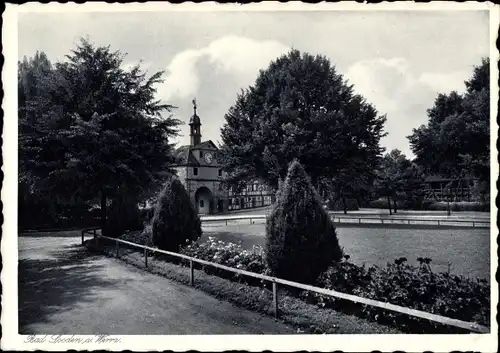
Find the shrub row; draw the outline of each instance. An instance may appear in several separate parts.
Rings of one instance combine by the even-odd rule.
[[[343,211],[344,209],[344,205],[342,199],[332,200],[334,199],[328,199],[326,203],[327,208],[332,211]],[[347,198],[346,201],[346,207],[347,211],[355,211],[359,210],[359,206],[357,200],[351,198]]]
[[[455,212],[463,211],[490,212],[490,203],[474,202],[454,202],[450,203],[450,207],[451,211],[457,211]],[[439,202],[434,202],[429,205],[428,210],[435,210],[446,211],[448,206],[446,202],[441,201]]]
[[[335,263],[322,273],[314,285],[320,287],[419,310],[465,321],[474,322],[489,326],[490,307],[489,284],[485,279],[477,279],[473,280],[446,272],[436,273],[432,271],[430,258],[419,258],[420,266],[407,265],[405,257],[398,259],[384,267],[357,265],[349,262],[349,256],[345,255],[343,261]],[[251,250],[245,250],[238,244],[219,241],[210,236],[205,243],[193,243],[181,249],[182,254],[231,267],[262,274],[269,274],[262,247],[256,246]],[[353,303],[308,292],[293,290],[289,292],[310,303],[367,318],[379,322],[392,325],[408,332],[426,332],[439,330],[439,326],[403,315],[390,312],[381,313],[380,309]],[[209,274],[254,286],[269,287],[270,283],[265,283],[261,280],[239,275],[209,266],[196,266]],[[144,233],[132,233],[123,237],[130,241],[143,244],[149,241]]]
[[[490,203],[472,202],[464,202],[451,202],[450,207],[451,211],[459,212],[460,211],[467,211],[486,212],[490,211]],[[447,202],[441,201],[428,200],[424,200],[421,204],[420,210],[445,211],[447,210]],[[387,199],[378,199],[370,202],[368,207],[373,208],[384,209],[388,209],[388,203]],[[398,209],[413,209],[404,204],[397,202]]]

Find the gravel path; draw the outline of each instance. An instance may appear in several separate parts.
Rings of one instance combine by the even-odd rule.
[[[281,322],[218,300],[192,288],[175,283],[165,278],[148,273],[111,259],[89,253],[78,244],[79,239],[74,237],[28,236],[20,236],[19,241],[19,328],[20,334],[208,334],[290,334],[296,331]]]

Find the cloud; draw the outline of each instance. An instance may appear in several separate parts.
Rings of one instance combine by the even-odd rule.
[[[212,42],[200,49],[190,49],[177,54],[171,61],[166,69],[165,83],[158,88],[158,92],[161,98],[168,100],[174,97],[181,99],[195,95],[198,91],[202,78],[197,67],[201,61],[209,62],[217,73],[235,75],[242,86],[250,84],[257,75],[259,69],[267,67],[270,61],[289,50],[287,46],[279,42],[270,40],[260,41],[238,36],[224,36]]]
[[[346,76],[350,83],[354,85],[355,91],[365,97],[370,103],[374,104],[381,113],[397,110],[400,103],[398,96],[412,89],[416,81],[410,70],[410,66],[407,60],[403,58],[392,58],[390,59],[378,58],[371,60],[365,60],[357,62],[349,67]]]
[[[435,90],[440,93],[447,93],[454,90],[460,93],[464,92],[466,87],[465,86],[464,81],[468,79],[471,74],[470,72],[457,71],[459,72],[445,73],[447,74],[437,73],[423,73],[419,78],[420,82],[427,85]]]
[[[464,81],[469,73],[460,71],[441,73],[425,72],[418,75],[414,73],[408,59],[398,57],[389,59],[381,58],[360,61],[355,63],[349,67],[346,76],[350,83],[354,84],[355,91],[362,95],[378,108],[381,113],[389,112],[401,109],[401,104],[407,104],[410,97],[422,98],[422,94],[431,92],[436,93],[448,93],[454,90],[459,91],[464,91]]]
[[[122,63],[121,68],[126,71],[130,71],[133,68],[138,65],[140,66],[140,70],[144,72],[150,70],[153,66],[152,62],[148,61],[140,60],[138,61],[126,61]]]
[[[454,90],[462,92],[465,87],[463,82],[467,77],[468,73],[457,71],[441,73],[425,72],[417,74],[407,59],[399,57],[389,58],[381,58],[359,61],[349,67],[345,76],[354,87],[355,91],[363,96],[376,107],[380,114],[388,114],[385,129],[388,135],[381,143],[389,150],[397,147],[407,154],[411,155],[406,137],[412,133],[412,128],[427,123],[426,109],[431,108],[438,93],[448,93]]]
[[[196,62],[202,55],[201,51],[191,50],[186,50],[174,57],[168,66],[164,83],[158,87],[158,90],[160,97],[167,100],[175,95],[180,98],[184,98],[191,95],[196,92],[199,86],[199,78],[195,69]]]

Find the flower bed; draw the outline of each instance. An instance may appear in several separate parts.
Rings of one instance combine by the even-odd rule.
[[[439,315],[489,326],[490,306],[490,292],[488,282],[484,279],[471,279],[446,273],[433,273],[430,258],[418,258],[421,266],[411,266],[406,263],[406,258],[397,259],[383,268],[375,266],[367,267],[351,263],[347,254],[343,261],[333,265],[317,279],[316,286],[362,297],[390,303]],[[410,332],[449,332],[449,328],[440,331],[439,326],[420,319],[346,301],[290,288],[289,293],[298,296],[307,302],[374,320],[382,323],[391,325]],[[254,247],[252,251],[245,250],[238,244],[223,242],[210,237],[207,242],[188,245],[181,250],[182,254],[231,267],[262,274],[269,274],[261,247]],[[239,275],[209,266],[199,266],[198,268],[209,274],[254,286],[268,287],[270,284],[257,279]],[[127,236],[128,241],[144,244],[145,235]]]
[[[430,265],[432,259],[426,258],[418,258],[421,266],[411,266],[406,263],[406,258],[400,258],[382,268],[374,266],[370,267],[358,266],[347,261],[334,265],[319,277],[317,285],[324,288],[336,290],[366,298],[398,305],[439,315],[489,326],[490,308],[490,292],[488,282],[484,279],[477,279],[473,280],[445,272],[441,273],[434,273]],[[428,328],[422,325],[422,320],[393,313],[386,313],[383,317],[379,317],[378,308],[365,307],[363,311],[364,316],[370,316],[381,322],[386,322],[401,328],[412,327],[411,331],[415,333],[415,327],[424,333]],[[325,305],[333,308],[338,306],[335,299],[323,297],[319,295],[309,294],[313,296],[319,305]]]

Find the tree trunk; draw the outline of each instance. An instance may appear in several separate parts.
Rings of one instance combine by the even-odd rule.
[[[104,190],[101,190],[101,222],[102,234],[104,235],[106,227],[107,211],[107,198],[106,194]]]
[[[394,206],[394,214],[397,214],[397,202],[394,198],[393,202]]]
[[[343,204],[344,214],[347,214],[347,209],[346,198],[344,194],[342,194],[342,200]]]
[[[389,195],[387,197],[388,202],[388,206],[390,215],[392,215],[391,203],[391,199]]]

